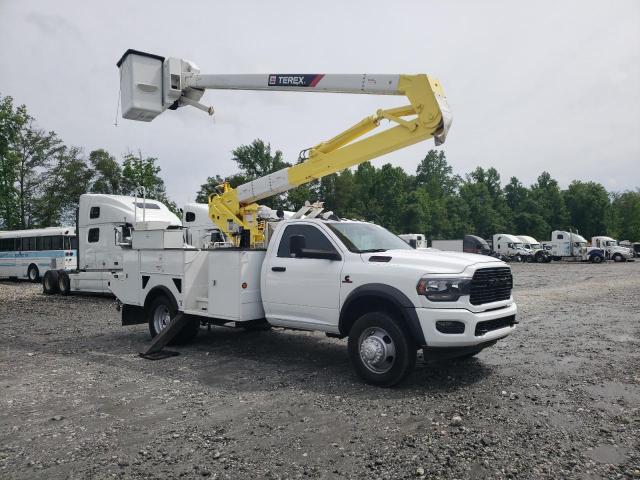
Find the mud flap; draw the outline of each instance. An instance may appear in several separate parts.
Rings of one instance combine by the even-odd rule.
[[[143,352],[138,353],[140,357],[150,360],[158,360],[179,355],[179,352],[163,350],[163,347],[169,343],[182,329],[188,321],[192,321],[189,316],[179,312],[163,330],[159,334],[155,336],[147,349]]]

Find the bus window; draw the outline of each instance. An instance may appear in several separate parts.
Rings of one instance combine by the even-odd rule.
[[[47,236],[46,237],[42,237],[42,250],[51,250],[51,237]]]
[[[62,241],[63,236],[52,236],[51,239],[51,249],[54,250],[60,250],[63,248]]]
[[[74,248],[73,243],[75,239],[76,241],[76,237],[70,236],[64,236],[63,239],[63,249],[68,250],[74,249],[77,248],[77,240],[76,243],[75,241],[76,245]]]
[[[23,250],[34,251],[36,250],[36,237],[28,237],[23,239]]]
[[[75,236],[71,237],[69,237],[71,242],[71,249],[77,249],[78,247],[78,238]]]

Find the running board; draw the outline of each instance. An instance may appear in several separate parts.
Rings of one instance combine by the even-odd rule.
[[[179,352],[163,350],[163,349],[182,329],[187,322],[192,320],[189,316],[179,312],[163,330],[159,334],[155,336],[147,349],[143,352],[138,353],[140,357],[151,360],[158,360],[174,356],[179,355]]]

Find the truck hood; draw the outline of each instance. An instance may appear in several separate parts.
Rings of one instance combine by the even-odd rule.
[[[479,264],[494,264],[491,266],[497,266],[506,265],[500,260],[489,256],[476,254],[445,251],[413,250],[388,250],[384,252],[368,253],[360,254],[364,262],[370,262],[371,257],[377,257],[387,265],[405,266],[426,273],[462,273],[468,266]],[[384,261],[387,257],[391,258],[388,262]]]

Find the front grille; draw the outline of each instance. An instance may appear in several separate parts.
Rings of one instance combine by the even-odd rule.
[[[491,331],[500,329],[508,326],[512,326],[516,324],[515,315],[511,315],[511,316],[490,320],[479,322],[476,325],[475,332],[475,336],[481,336]]]
[[[470,303],[473,305],[479,305],[509,299],[513,285],[513,281],[510,267],[496,267],[494,268],[483,268],[476,271],[473,277],[470,288]]]

